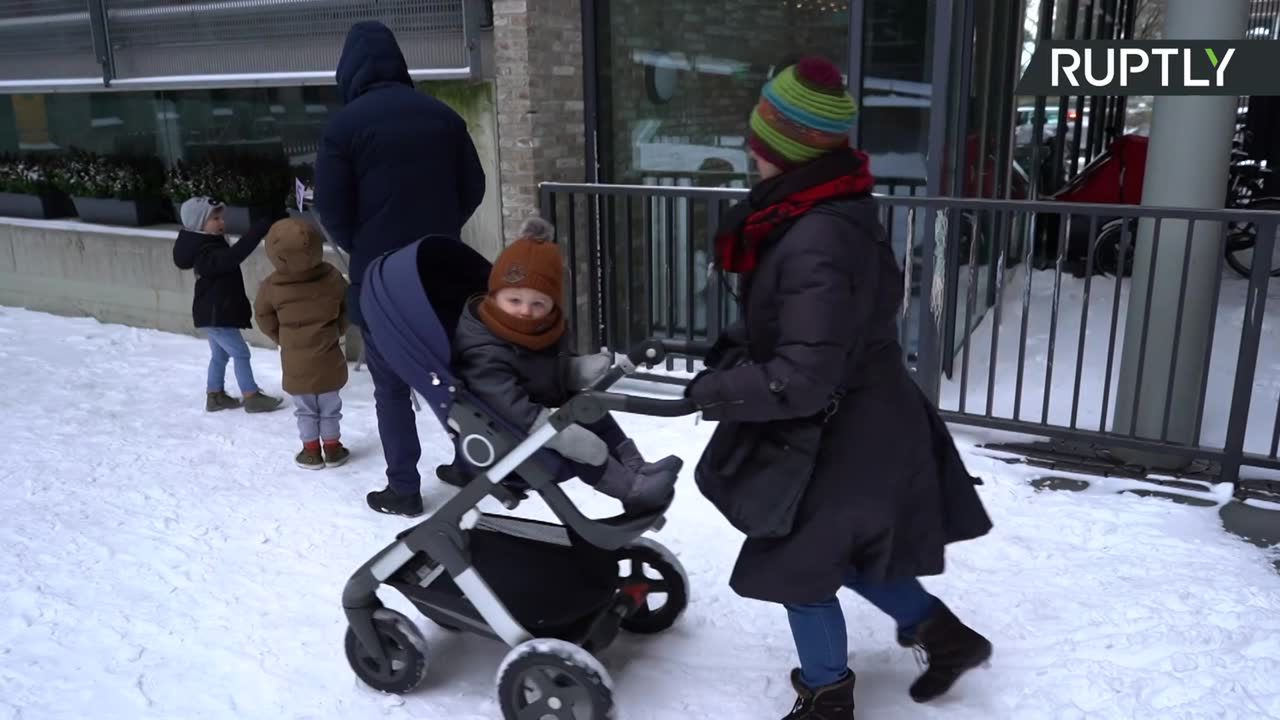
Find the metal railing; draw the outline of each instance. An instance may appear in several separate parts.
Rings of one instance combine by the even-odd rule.
[[[1244,210],[1206,210],[880,195],[880,216],[899,261],[910,258],[903,280],[902,334],[905,360],[949,421],[1076,444],[1124,466],[1157,467],[1170,460],[1200,463],[1206,477],[1235,483],[1249,467],[1247,484],[1268,488],[1267,472],[1280,472],[1280,363],[1258,361],[1280,355],[1280,292],[1266,263],[1256,262],[1248,278],[1233,274],[1223,260],[1228,237],[1249,226],[1256,231],[1255,257],[1273,258],[1280,213]],[[736,316],[735,283],[709,271],[715,229],[728,206],[746,196],[743,189],[543,183],[541,201],[571,259],[572,318],[582,349],[625,348],[647,336],[672,337],[703,348]],[[658,379],[680,383],[700,366],[695,354],[669,364]]]

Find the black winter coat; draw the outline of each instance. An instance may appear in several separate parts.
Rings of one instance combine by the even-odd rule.
[[[373,259],[431,234],[459,238],[463,226],[484,198],[485,176],[464,120],[447,105],[415,89],[404,58],[392,32],[379,22],[360,22],[350,29],[335,75],[345,106],[327,123],[317,160],[315,200],[319,219],[335,243],[351,254],[348,310],[354,321],[363,325],[357,305],[365,268]]]
[[[781,539],[748,539],[742,547],[730,584],[742,596],[781,603],[813,603],[834,596],[848,567],[869,581],[942,574],[945,544],[984,535],[992,526],[946,427],[905,369],[897,329],[904,277],[879,223],[873,198],[837,201],[815,207],[795,221],[771,246],[764,247],[743,296],[745,324],[728,333],[719,348],[744,342],[751,362],[701,376],[689,390],[711,420],[765,421],[808,416],[822,411],[840,385],[847,393],[829,422],[814,476],[800,507],[792,534]]]
[[[247,296],[240,266],[259,245],[272,225],[274,220],[264,220],[255,225],[232,246],[224,235],[213,235],[185,230],[180,231],[173,249],[173,259],[176,266],[182,270],[193,269],[197,275],[192,307],[194,325],[198,328],[217,327],[250,328],[253,309]]]
[[[567,340],[540,351],[533,351],[499,338],[479,319],[474,302],[467,305],[462,314],[455,334],[453,368],[469,390],[491,410],[523,430],[531,429],[542,409],[559,407],[567,402],[571,395],[567,381],[568,357]]]

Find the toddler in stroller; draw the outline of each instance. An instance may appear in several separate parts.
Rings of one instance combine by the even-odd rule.
[[[454,370],[469,390],[494,413],[517,428],[530,432],[548,420],[549,408],[564,405],[573,390],[583,390],[611,364],[612,354],[573,358],[566,349],[566,321],[557,300],[563,296],[563,262],[550,224],[535,215],[524,223],[517,239],[501,252],[490,273],[487,294],[468,303],[462,313],[454,339]],[[634,443],[608,414],[592,424],[568,426],[546,445],[568,460],[566,471],[603,493],[620,500],[628,511],[641,512],[668,503],[683,461],[671,455],[655,463],[646,462]]]
[[[557,483],[574,475],[574,466],[547,447],[570,426],[593,427],[614,411],[669,417],[692,414],[697,408],[687,399],[666,400],[607,392],[609,387],[639,364],[659,364],[668,352],[688,351],[671,343],[647,341],[530,428],[512,422],[477,396],[450,368],[451,346],[462,325],[457,317],[438,317],[434,308],[460,308],[457,298],[432,297],[429,278],[456,266],[449,253],[475,253],[457,241],[426,238],[376,260],[365,274],[360,306],[367,326],[387,362],[422,396],[455,441],[459,455],[473,471],[458,493],[422,522],[406,530],[352,574],[342,594],[348,624],[344,650],[353,671],[367,685],[386,692],[407,693],[426,677],[428,656],[425,636],[409,618],[383,606],[376,592],[385,583],[403,594],[423,615],[447,630],[469,632],[505,642],[511,649],[497,674],[498,701],[504,718],[605,719],[614,713],[610,676],[594,655],[608,646],[620,630],[648,634],[669,629],[687,605],[688,582],[677,558],[643,534],[661,528],[672,497],[669,487],[647,503],[625,502],[623,515],[600,519],[587,518]],[[553,523],[478,511],[477,504],[492,495],[509,509],[515,509],[528,491],[541,496],[560,522]]]

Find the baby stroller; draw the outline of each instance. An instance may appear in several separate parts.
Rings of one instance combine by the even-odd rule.
[[[548,423],[527,435],[481,405],[449,371],[450,339],[466,288],[458,288],[459,266],[479,281],[483,259],[461,243],[428,238],[374,261],[365,275],[359,308],[380,352],[435,413],[475,472],[452,499],[363,564],[347,581],[342,600],[349,625],[345,639],[346,657],[357,676],[371,688],[401,694],[421,684],[428,670],[428,647],[424,635],[405,615],[384,607],[375,593],[384,583],[402,593],[422,614],[446,630],[469,632],[504,642],[511,648],[496,677],[499,702],[504,718],[584,720],[613,717],[612,679],[593,655],[607,648],[621,630],[648,635],[670,628],[687,605],[688,581],[678,560],[663,546],[641,535],[662,528],[667,505],[647,514],[588,519],[557,484],[569,477],[559,456],[542,448],[556,434],[573,423],[594,422],[610,411],[672,417],[694,413],[691,401],[656,399],[605,392],[616,381],[639,365],[661,363],[667,353],[687,350],[658,340],[645,342],[595,383],[552,414]],[[539,494],[558,518],[559,524],[479,512],[476,504],[490,495],[512,510],[531,492]],[[435,279],[447,271],[454,285],[444,298]]]

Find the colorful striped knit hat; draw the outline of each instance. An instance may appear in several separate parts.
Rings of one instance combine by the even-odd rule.
[[[839,69],[825,59],[811,57],[800,60],[796,65],[786,68],[765,85],[759,102],[750,117],[748,147],[766,160],[784,170],[794,169],[831,151],[848,146],[848,135],[857,111],[856,103],[848,92]]]

